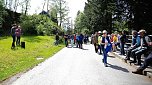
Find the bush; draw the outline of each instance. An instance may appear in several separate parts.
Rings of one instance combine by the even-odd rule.
[[[21,18],[21,26],[24,32],[24,33],[34,35],[50,35],[55,34],[54,31],[55,30],[57,32],[62,32],[61,28],[48,17],[44,15],[27,15],[29,16],[22,15]]]

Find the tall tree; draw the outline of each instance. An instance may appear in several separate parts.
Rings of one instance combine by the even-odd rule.
[[[59,24],[59,26],[62,26],[63,22],[67,19],[66,18],[68,15],[69,8],[67,6],[67,2],[64,0],[53,0],[53,3],[52,4],[56,7],[59,18],[58,16]]]
[[[4,6],[3,8],[4,4],[4,1],[2,0],[0,2],[0,29],[2,26],[3,16]]]
[[[91,27],[92,31],[93,32],[106,29],[110,32],[111,32],[112,28],[112,16],[114,13],[116,7],[115,2],[115,0],[87,0],[89,1],[85,4],[85,8],[84,12],[85,14],[88,18],[89,22],[88,21],[89,25],[86,27],[89,27],[89,30]]]

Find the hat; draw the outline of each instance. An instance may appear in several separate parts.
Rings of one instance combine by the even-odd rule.
[[[103,32],[99,31],[98,31],[99,34]]]
[[[103,30],[103,34],[107,34],[107,31],[105,30]]]
[[[143,30],[141,30],[137,33],[143,33],[141,32],[146,33],[146,31],[142,29]]]

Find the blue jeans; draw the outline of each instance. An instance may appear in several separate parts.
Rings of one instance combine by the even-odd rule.
[[[59,44],[59,40],[56,40],[55,43],[55,45],[58,45]]]
[[[120,48],[122,56],[123,55],[125,54],[124,47],[124,43],[120,43]]]
[[[14,35],[12,35],[13,40],[12,45],[13,49],[15,46],[16,36]]]
[[[103,49],[103,60],[104,64],[107,64],[107,55],[108,51],[107,53],[105,49]]]
[[[137,69],[143,70],[147,68],[151,63],[152,65],[152,51],[148,56],[147,58],[146,56],[146,60],[145,58],[143,65]]]

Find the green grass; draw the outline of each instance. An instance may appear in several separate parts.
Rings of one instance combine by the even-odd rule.
[[[11,50],[12,37],[0,37],[0,81],[2,81],[20,72],[22,72],[34,67],[35,66],[40,63],[42,62],[56,53],[64,47],[63,45],[55,46],[53,44],[54,40],[54,36],[26,36],[21,38],[21,41],[25,41],[26,43],[26,48],[24,49],[17,47],[13,50]],[[45,59],[39,60],[36,59],[40,57],[42,57]]]

